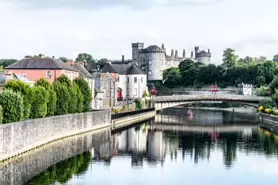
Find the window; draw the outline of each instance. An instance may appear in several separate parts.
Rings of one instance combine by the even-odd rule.
[[[151,77],[152,74],[152,71],[150,69],[148,73]]]
[[[141,77],[141,83],[143,83],[143,77]]]
[[[127,77],[127,83],[129,83],[129,77]]]
[[[46,77],[47,79],[51,79],[51,75],[52,77],[51,72],[52,71],[47,71]]]
[[[134,77],[134,83],[137,83],[137,77]]]
[[[152,65],[152,61],[149,61],[149,65]]]
[[[133,95],[133,96],[137,96],[137,88],[134,88]]]

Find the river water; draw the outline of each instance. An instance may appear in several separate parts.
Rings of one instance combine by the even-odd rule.
[[[4,184],[56,184],[91,185],[95,184],[104,185],[151,185],[155,184],[162,185],[204,184],[211,185],[257,184],[278,185],[278,137],[274,137],[271,133],[258,128],[255,115],[231,112],[206,110],[193,110],[194,114],[192,118],[185,117],[186,109],[178,108],[172,108],[158,114],[155,119],[121,130],[110,132],[110,130],[78,136],[57,142],[32,154],[25,155],[19,160],[12,162],[4,167],[0,167],[0,175],[4,180],[0,181]]]

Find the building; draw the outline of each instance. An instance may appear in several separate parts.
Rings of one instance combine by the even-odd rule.
[[[63,74],[67,76],[70,80],[73,80],[79,76],[79,72],[74,68],[70,66],[59,60],[52,58],[28,58],[21,60],[5,68],[5,74],[8,75],[22,75],[28,79],[30,81],[36,82],[37,81],[41,78],[45,78],[47,80],[52,83]]]
[[[135,99],[143,97],[145,90],[147,90],[147,77],[145,73],[135,64],[130,61],[132,60],[124,60],[124,56],[123,56],[121,61],[112,61],[108,63],[102,68],[102,72],[108,72],[115,76],[117,80],[118,84],[118,92],[117,96],[118,100]],[[114,74],[117,73],[117,75]]]
[[[167,55],[166,50],[163,43],[161,47],[155,46],[157,45],[152,45],[146,48],[144,48],[144,43],[132,43],[132,61],[138,65],[143,71],[147,73],[148,79],[149,81],[158,80],[162,80],[163,78],[163,71],[169,68],[174,67],[178,67],[178,66],[182,60],[189,59],[197,62],[201,62],[205,64],[210,64],[211,60],[211,55],[210,50],[206,51],[202,50],[203,51],[199,50],[199,47],[195,47],[195,55],[194,57],[194,52],[192,50],[190,57],[186,57],[186,52],[187,51],[183,50],[182,56],[179,56],[178,51],[172,49],[171,52],[171,56]]]
[[[100,103],[99,107],[100,108],[108,108],[115,107],[117,102],[117,81],[109,72],[103,73],[105,72],[101,72],[99,75],[99,84],[95,87],[101,92],[103,92],[102,97],[102,102],[101,100],[102,106]]]

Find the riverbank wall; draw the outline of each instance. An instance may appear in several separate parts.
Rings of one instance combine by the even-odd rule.
[[[30,120],[2,125],[0,125],[0,161],[3,161],[41,146],[53,141],[63,138],[103,128],[110,127],[111,125],[111,110],[103,110],[99,111],[77,114],[73,114],[58,116]]]
[[[260,124],[260,127],[265,128],[271,131],[276,134],[278,134],[278,116],[276,116],[268,114],[262,113],[258,113],[258,120]]]

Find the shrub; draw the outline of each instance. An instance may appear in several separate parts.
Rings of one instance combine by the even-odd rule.
[[[276,115],[278,115],[278,109],[276,109],[272,112]]]
[[[78,86],[75,84],[73,84],[68,87],[71,101],[70,102],[68,108],[68,112],[71,113],[76,113],[77,107],[77,90]]]
[[[259,87],[261,88],[256,88],[256,95],[259,96],[268,96],[269,89],[267,88],[269,87],[263,86]]]
[[[261,112],[265,109],[263,108],[265,107],[261,106],[257,109]]]
[[[0,107],[0,124],[4,123],[3,122],[3,109],[1,105]]]
[[[45,88],[48,92],[49,96],[48,95],[47,111],[47,116],[53,116],[55,115],[57,99],[56,91],[55,93],[53,86],[48,82],[50,81],[48,81],[43,78],[42,78],[34,84],[36,85],[34,86],[40,86]]]
[[[56,110],[55,114],[57,115],[61,115],[69,113],[68,112],[68,106],[70,102],[70,95],[66,86],[58,82],[55,82],[54,85],[54,89],[56,93],[57,97]]]
[[[4,91],[0,96],[0,104],[2,105],[3,111],[3,123],[8,123],[13,122],[22,121],[24,117],[24,109],[23,98],[21,94],[22,93],[11,91],[13,90],[4,90]]]
[[[84,96],[83,95],[81,91],[77,85],[76,84],[76,89],[77,95],[76,93],[77,97],[76,110],[77,113],[82,113],[83,111]]]
[[[23,98],[24,108],[24,112],[23,119],[28,119],[30,117],[31,105],[30,98],[31,100],[31,89],[29,85],[21,81],[17,80],[10,80],[6,85],[5,83],[4,89],[10,89],[14,91],[15,92],[20,92],[22,94]]]
[[[46,116],[47,114],[47,104],[49,100],[49,93],[44,87],[36,86],[32,88],[31,89],[32,100],[31,113],[30,117],[33,118],[42,118]]]
[[[113,108],[112,111],[112,112],[116,113],[120,113],[121,111],[122,110]]]
[[[259,104],[259,106],[263,106],[266,110],[266,108],[270,108],[271,109],[273,107],[275,107],[275,101],[274,103],[271,99],[270,101],[268,100],[261,100]]]
[[[257,84],[260,86],[261,86],[265,85],[266,81],[265,77],[263,76],[257,76],[256,79]]]
[[[79,87],[79,88],[81,91],[84,97],[83,106],[83,112],[88,112],[90,110],[91,106],[92,97],[92,93],[90,88],[88,82],[87,82],[82,78],[80,77],[74,80],[74,81]]]
[[[265,112],[269,114],[273,111],[270,109],[265,109]]]

